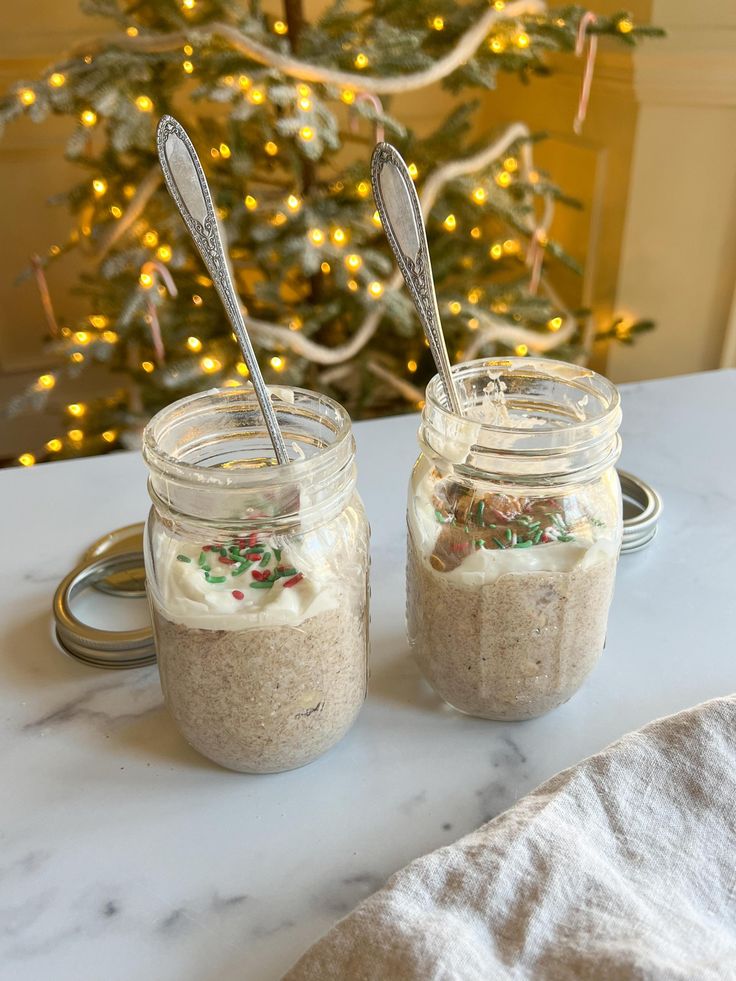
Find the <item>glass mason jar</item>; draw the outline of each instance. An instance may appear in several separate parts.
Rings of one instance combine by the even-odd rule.
[[[256,399],[251,389],[213,390],[181,399],[158,413],[144,431],[143,446],[152,503],[145,534],[146,573],[162,687],[168,708],[184,737],[199,752],[225,767],[246,772],[275,772],[306,765],[335,744],[351,726],[365,698],[367,680],[368,557],[369,527],[355,485],[354,441],[349,417],[342,407],[325,396],[298,389],[270,389],[291,461],[278,467]]]
[[[421,452],[411,477],[408,508],[407,624],[410,646],[423,674],[442,698],[459,711],[489,719],[516,720],[534,718],[565,702],[577,690],[602,653],[622,533],[621,490],[614,466],[620,454],[620,401],[616,388],[602,376],[582,367],[545,359],[510,358],[472,361],[452,368],[466,414],[458,417],[446,405],[438,376],[429,383],[418,436]]]

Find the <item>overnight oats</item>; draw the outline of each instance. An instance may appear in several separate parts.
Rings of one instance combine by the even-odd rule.
[[[150,423],[144,437],[144,455],[151,472],[149,487],[153,503],[146,534],[147,585],[152,612],[161,680],[167,706],[185,739],[205,756],[226,767],[246,772],[276,772],[307,764],[335,744],[351,726],[365,698],[367,677],[367,616],[368,526],[355,486],[354,446],[348,417],[339,405],[322,396],[299,390],[277,389],[271,393],[292,463],[276,467],[255,396],[246,389],[213,391],[190,397],[163,410]]]
[[[522,720],[541,715],[570,698],[598,660],[604,645],[622,530],[620,487],[614,465],[620,451],[620,406],[615,386],[588,369],[543,359],[514,358],[465,363],[453,369],[465,410],[462,418],[446,410],[437,378],[429,384],[419,437],[422,452],[412,474],[408,511],[407,616],[410,645],[425,677],[449,704],[465,713],[497,720]]]

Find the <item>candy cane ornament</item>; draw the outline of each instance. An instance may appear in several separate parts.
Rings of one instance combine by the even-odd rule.
[[[369,102],[373,107],[377,115],[382,116],[384,111],[382,102],[379,97],[372,93],[363,92],[358,94],[355,99],[355,103],[364,102]],[[385,129],[383,124],[378,117],[375,121],[375,139],[376,143],[383,142],[385,138]],[[351,132],[357,132],[358,126],[358,119],[353,115],[350,120],[350,126]]]
[[[548,235],[554,213],[554,201],[551,194],[547,193],[544,197],[544,210],[540,220],[532,233],[530,244],[527,252],[526,263],[530,270],[529,291],[531,295],[536,295],[541,279],[544,257],[544,251],[549,239]]]
[[[587,40],[588,48],[577,112],[573,125],[573,130],[576,135],[580,134],[586,116],[592,82],[598,43],[597,35],[589,32],[589,27],[597,21],[596,14],[587,11],[581,18],[577,34],[575,52],[576,57],[581,57]]]
[[[59,329],[58,322],[56,318],[44,269],[44,265],[39,255],[34,253],[30,258],[30,261],[33,273],[39,292],[41,300],[43,312],[49,329],[49,333],[52,338],[57,338],[59,335]]]
[[[160,325],[155,305],[150,296],[147,300],[147,312],[151,329],[152,341],[157,362],[161,367],[165,362],[165,352]],[[156,260],[148,260],[141,268],[141,273],[153,274],[155,271],[159,274],[170,296],[175,297],[179,294],[170,271],[163,264]]]

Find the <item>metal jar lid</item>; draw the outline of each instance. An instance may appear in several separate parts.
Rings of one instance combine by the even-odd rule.
[[[82,621],[72,611],[72,601],[81,591],[89,587],[100,588],[100,582],[116,581],[116,577],[124,578],[134,570],[140,570],[144,556],[138,551],[120,553],[112,551],[90,562],[84,561],[69,573],[58,586],[53,601],[53,610],[56,626],[56,637],[63,650],[73,657],[87,664],[102,668],[124,669],[153,664],[156,660],[153,632],[151,625],[131,630],[110,630],[93,626]],[[115,592],[104,587],[102,591],[123,597],[141,594],[128,591]],[[128,602],[122,597],[119,602]]]
[[[145,570],[143,554],[143,539],[145,523],[139,522],[115,530],[106,534],[91,544],[86,550],[82,558],[89,563],[98,558],[108,554],[138,553],[140,560],[138,564],[125,569],[111,572],[107,575],[97,577],[91,585],[96,589],[109,595],[128,598],[145,597]]]
[[[649,485],[639,478],[627,472],[619,470],[618,474],[621,486],[623,499],[623,535],[621,552],[632,552],[643,548],[651,542],[657,533],[659,519],[662,512],[662,501],[660,495]]]

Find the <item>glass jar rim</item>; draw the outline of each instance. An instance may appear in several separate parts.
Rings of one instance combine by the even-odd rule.
[[[482,407],[487,397],[496,402],[488,383],[498,382],[498,391],[503,393],[512,418],[498,422],[484,420],[482,412],[459,415],[451,411],[437,375],[429,383],[418,436],[422,453],[451,465],[468,477],[505,483],[532,485],[594,479],[619,458],[621,441],[618,431],[621,421],[620,394],[609,380],[588,368],[547,358],[499,357],[464,362],[452,367],[452,374],[460,390],[460,401],[468,407]]]
[[[225,470],[179,459],[161,448],[160,443],[167,427],[174,424],[176,416],[186,410],[188,420],[194,420],[197,414],[226,409],[232,411],[252,411],[259,406],[253,387],[214,388],[192,394],[169,404],[154,415],[144,429],[142,441],[143,458],[149,467],[168,477],[203,487],[221,485],[225,476],[229,490],[249,489],[262,485],[276,486],[282,483],[294,485],[318,468],[328,470],[338,459],[352,437],[352,423],[347,411],[337,402],[325,395],[296,387],[273,385],[268,387],[277,417],[305,415],[311,412],[312,418],[325,421],[330,413],[333,417],[333,439],[324,445],[316,447],[313,455],[284,464]]]
[[[596,394],[609,400],[602,413],[594,418],[598,424],[620,413],[620,394],[616,386],[607,378],[589,368],[554,359],[530,357],[510,356],[509,357],[485,358],[462,362],[451,366],[452,377],[457,381],[494,369],[509,369],[516,374],[519,369],[525,369],[531,377],[565,380],[564,375],[569,374],[569,381],[582,377],[594,380],[599,389]],[[427,404],[449,420],[463,422],[471,421],[479,426],[479,431],[495,432],[507,436],[517,433],[521,434],[528,431],[519,426],[506,426],[461,416],[448,407],[440,376],[436,373],[428,383],[425,395]],[[583,430],[591,425],[592,419],[564,423],[565,433],[573,433],[577,430]],[[535,435],[557,432],[562,428],[557,424],[548,423],[535,426]]]

